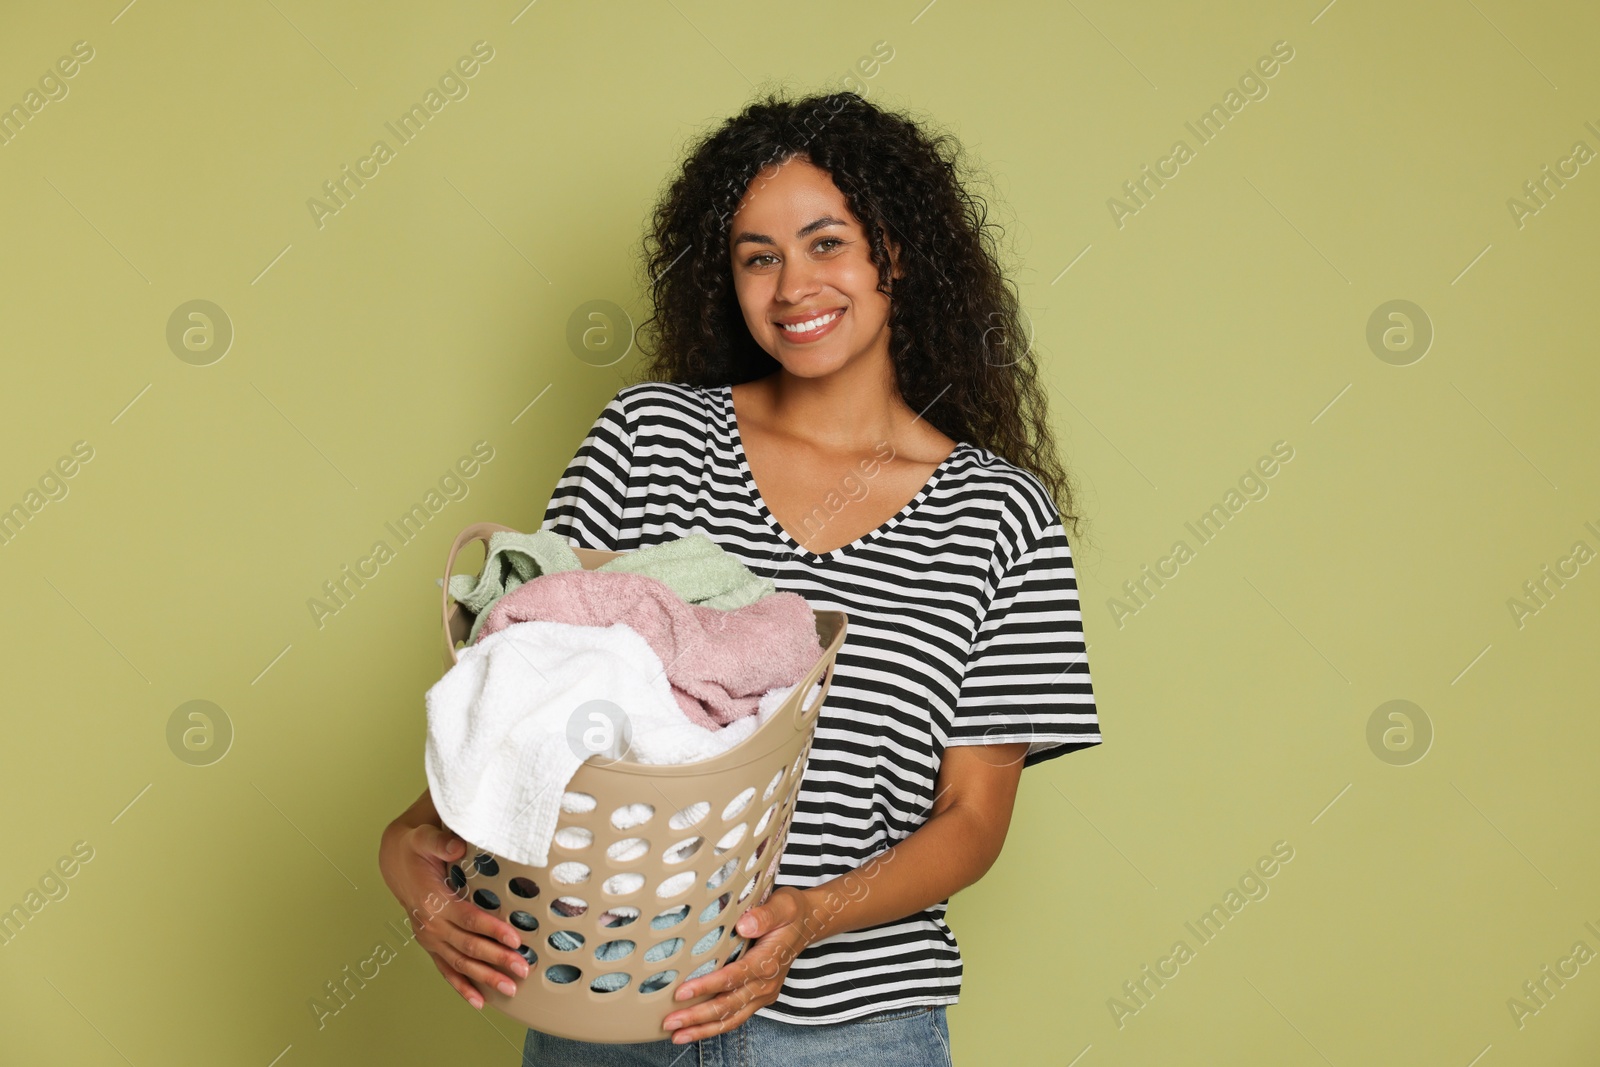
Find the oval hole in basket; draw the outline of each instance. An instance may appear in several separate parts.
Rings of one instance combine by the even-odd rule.
[[[731,899],[730,894],[724,892],[720,897],[708,904],[698,917],[698,921],[703,924],[713,921],[728,905]]]
[[[709,973],[717,968],[717,961],[714,956],[703,963],[688,974],[685,979],[686,982]]]
[[[716,889],[731,876],[738,869],[739,857],[731,859],[711,875],[705,884],[707,889]]]
[[[474,860],[474,865],[479,872],[486,876],[492,877],[498,874],[499,866],[493,856],[487,853],[479,853]]]
[[[637,920],[640,914],[639,909],[629,906],[614,906],[601,915],[599,921],[603,927],[612,928],[626,926]]]
[[[623,805],[611,814],[611,825],[617,830],[631,830],[640,825],[644,825],[656,816],[656,806],[638,802],[637,805]]]
[[[596,958],[605,962],[609,962],[623,959],[632,954],[636,946],[634,941],[627,939],[618,939],[602,943],[596,950]]]
[[[532,948],[526,945],[521,945],[516,950],[522,957],[531,969],[537,965],[538,959],[537,955]]]
[[[562,811],[573,814],[581,814],[595,810],[597,803],[596,797],[586,793],[575,791],[568,791],[563,793],[560,804]]]
[[[614,972],[597,976],[590,985],[591,990],[600,993],[610,993],[619,991],[626,987],[632,980],[632,975],[622,972]]]
[[[576,967],[566,964],[557,964],[546,969],[545,976],[548,981],[557,984],[569,984],[580,978],[582,972]]]
[[[645,883],[644,875],[634,872],[625,872],[610,876],[604,881],[602,888],[605,893],[615,896],[626,896],[638,891]]]
[[[517,929],[530,932],[537,930],[539,924],[537,918],[528,912],[520,910],[510,912],[509,919],[510,923]]]
[[[611,825],[617,830],[627,830],[645,824],[653,817],[655,810],[653,806],[647,803],[636,803],[621,806],[612,813],[610,819]]]
[[[741,843],[748,829],[748,823],[742,822],[723,835],[714,848],[714,854],[719,855],[728,851]]]
[[[766,809],[755,826],[754,832],[757,836],[764,832],[771,818],[776,811],[778,806],[776,804]]]
[[[576,861],[565,861],[558,864],[552,869],[551,876],[552,880],[559,884],[570,885],[581,884],[589,879],[591,871],[587,865]]]
[[[736,902],[742,903],[751,895],[757,884],[759,876],[753,876],[740,892]]]
[[[658,930],[671,928],[686,919],[690,910],[689,904],[685,903],[669,909],[659,914],[651,920],[651,927]]]
[[[649,842],[645,839],[636,837],[622,838],[607,847],[606,854],[611,860],[621,863],[627,863],[638,859],[645,855],[649,848]]]
[[[550,905],[552,912],[563,917],[576,917],[585,914],[589,906],[583,899],[571,896],[564,896],[556,899]]]
[[[500,900],[496,894],[485,888],[480,888],[475,891],[472,898],[474,903],[484,910],[490,911],[497,910],[500,906]]]
[[[725,930],[721,925],[705,934],[696,942],[691,951],[691,955],[697,955],[710,950],[720,941]]]
[[[741,815],[755,795],[755,787],[747,787],[731,800],[721,813],[724,821],[731,820]]]
[[[510,880],[509,887],[513,894],[526,899],[532,899],[537,897],[540,891],[538,885],[530,879],[523,877],[518,877]]]
[[[697,878],[696,872],[690,871],[684,871],[669,877],[656,887],[656,896],[664,898],[674,896],[687,890],[694,884]]]
[[[677,977],[677,971],[669,969],[650,976],[641,983],[638,991],[642,994],[648,994],[663,989],[672,983]]]
[[[666,862],[673,864],[684,862],[698,852],[705,840],[703,836],[695,836],[680,841],[664,851],[662,859]]]
[[[780,767],[774,774],[772,778],[763,791],[762,796],[763,802],[769,801],[784,777],[786,768]]]
[[[583,935],[574,931],[561,930],[552,932],[547,938],[547,942],[553,950],[567,952],[574,951],[582,947],[585,941]]]
[[[581,827],[568,826],[558,830],[554,837],[554,842],[565,849],[580,850],[589,847],[593,842],[593,832],[588,829]]]
[[[682,937],[674,937],[656,944],[646,951],[643,958],[646,962],[659,963],[671,957],[682,948],[684,941]]]
[[[672,830],[682,830],[687,829],[699,823],[709,814],[710,806],[709,801],[700,801],[689,805],[681,809],[669,818],[668,825]]]

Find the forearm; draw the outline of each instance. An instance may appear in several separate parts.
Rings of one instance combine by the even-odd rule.
[[[382,835],[382,840],[385,844],[391,836],[402,834],[419,825],[430,825],[441,826],[439,815],[432,799],[430,789],[425,787],[420,797],[385,828]]]
[[[869,927],[913,914],[942,901],[981,878],[994,861],[1003,842],[991,840],[993,825],[962,806],[953,806],[933,816],[909,836],[853,871],[799,892],[807,899],[801,923],[810,943],[835,934]]]

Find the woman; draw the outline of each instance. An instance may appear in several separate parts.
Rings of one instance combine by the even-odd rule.
[[[644,331],[656,340],[646,380],[625,387],[607,404],[557,486],[541,526],[586,547],[623,552],[701,531],[775,585],[851,617],[802,782],[773,893],[735,924],[750,944],[708,973],[692,972],[677,996],[717,995],[667,1015],[660,1042],[593,1045],[528,1031],[524,1065],[691,1064],[680,1045],[698,1041],[706,1062],[750,1064],[950,1064],[945,1006],[957,1001],[963,964],[943,915],[949,895],[981,878],[1002,849],[1022,768],[1101,742],[1063,517],[1072,519],[1069,481],[1057,464],[1035,370],[1022,343],[1018,305],[995,259],[982,209],[954,175],[959,146],[850,93],[758,102],[697,145],[658,207],[645,249],[655,311]],[[519,934],[504,920],[454,898],[418,937],[448,981],[477,1008],[483,1003],[474,985],[539,979],[515,952]],[[446,862],[463,858],[463,844],[442,828],[427,792],[386,830],[380,861],[392,891],[409,909],[443,888]]]

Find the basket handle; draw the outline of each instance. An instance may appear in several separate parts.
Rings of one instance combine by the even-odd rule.
[[[497,532],[515,532],[512,527],[490,522],[483,522],[470,525],[457,534],[448,552],[441,592],[441,611],[445,649],[449,662],[453,664],[458,661],[457,654],[451,632],[452,605],[449,590],[449,584],[455,560],[460,550],[473,540],[481,540],[485,543],[486,560],[490,535]]]

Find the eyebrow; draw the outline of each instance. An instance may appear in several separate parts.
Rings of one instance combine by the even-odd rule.
[[[796,238],[803,238],[820,229],[830,226],[841,226],[848,225],[844,221],[830,215],[825,215],[811,222],[796,232]],[[732,244],[734,248],[743,243],[756,243],[773,244],[777,243],[770,236],[749,231],[744,231],[735,236]]]

